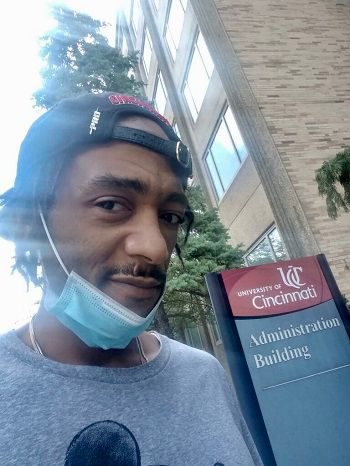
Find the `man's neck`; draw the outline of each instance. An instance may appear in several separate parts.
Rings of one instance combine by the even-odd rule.
[[[141,348],[148,361],[152,359],[158,354],[160,347],[158,339],[154,335],[145,332],[139,336],[141,349],[134,338],[125,349],[116,349],[104,350],[100,348],[92,348],[88,346],[53,316],[41,307],[35,317],[33,328],[35,337],[44,356],[55,361],[68,364],[123,368],[133,367],[145,363]],[[29,331],[29,323],[17,330],[18,337],[28,346],[35,351]]]

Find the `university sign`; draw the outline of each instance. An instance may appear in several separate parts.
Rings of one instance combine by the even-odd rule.
[[[350,449],[344,448],[350,435],[350,348],[348,332],[349,316],[324,256],[319,256],[225,271],[220,274],[209,274],[206,278],[209,291],[222,335],[232,376],[243,411],[265,465],[289,466],[294,465],[350,465]]]
[[[239,317],[256,317],[288,313],[316,305],[327,301],[332,298],[330,291],[316,258],[312,257],[306,257],[292,262],[297,265],[290,265],[290,261],[245,268],[233,271],[225,271],[221,275],[225,285],[232,310],[233,315]]]

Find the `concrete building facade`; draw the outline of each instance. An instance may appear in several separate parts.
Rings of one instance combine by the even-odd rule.
[[[228,229],[233,244],[242,243],[247,250],[246,263],[253,264],[322,253],[326,255],[341,291],[350,298],[350,213],[341,214],[336,221],[328,218],[324,199],[319,197],[314,172],[322,163],[350,144],[350,3],[333,0],[294,1],[246,0],[130,0],[118,20],[117,46],[127,50],[140,50],[139,78],[145,82],[145,94],[172,123],[194,154],[195,180],[201,184],[211,205],[218,207],[221,219]]]

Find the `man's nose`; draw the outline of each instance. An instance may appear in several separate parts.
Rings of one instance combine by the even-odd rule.
[[[135,228],[127,236],[125,242],[125,252],[131,257],[136,257],[140,258],[149,264],[162,265],[169,259],[169,248],[165,237],[161,230],[158,217],[150,216],[137,224]]]

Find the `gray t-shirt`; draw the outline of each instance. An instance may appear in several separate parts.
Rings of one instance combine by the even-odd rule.
[[[121,466],[125,465],[160,466],[220,466],[261,464],[238,407],[237,400],[226,379],[224,371],[216,359],[208,354],[161,336],[162,347],[158,357],[144,365],[126,369],[71,365],[55,362],[35,353],[21,342],[13,330],[0,338],[0,465],[43,466],[80,466]]]

